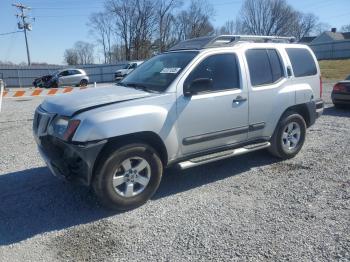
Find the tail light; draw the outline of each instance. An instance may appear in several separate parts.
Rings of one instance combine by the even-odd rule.
[[[338,83],[334,85],[333,90],[335,92],[340,92],[338,93],[345,92],[346,92],[346,88],[345,85],[342,84],[342,83]]]
[[[323,84],[321,76],[320,77],[320,98],[322,98],[323,90]]]

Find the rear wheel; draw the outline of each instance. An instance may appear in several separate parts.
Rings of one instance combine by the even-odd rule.
[[[84,80],[81,80],[79,85],[82,87],[86,87],[88,85],[88,81],[86,79],[82,79]]]
[[[142,144],[131,144],[117,149],[107,150],[102,157],[93,181],[93,188],[101,203],[110,209],[121,210],[126,210],[138,207],[150,199],[152,195],[156,192],[161,180],[163,169],[162,163],[156,151],[148,145]]]
[[[304,143],[306,134],[306,125],[305,121],[302,116],[297,113],[293,112],[287,112],[282,118],[277,126],[275,131],[271,139],[271,146],[269,149],[270,153],[279,158],[286,159],[294,157],[301,149]]]

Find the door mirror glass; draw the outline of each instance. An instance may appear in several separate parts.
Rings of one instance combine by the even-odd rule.
[[[212,89],[213,81],[212,79],[208,78],[198,78],[194,80],[188,85],[184,87],[184,95],[187,96],[191,96],[191,95],[206,91],[210,90]]]

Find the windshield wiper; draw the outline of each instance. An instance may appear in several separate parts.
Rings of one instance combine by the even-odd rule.
[[[154,93],[160,93],[156,91],[148,88],[148,87],[140,83],[125,83],[121,82],[118,84],[126,87],[130,87],[135,89],[144,91]]]

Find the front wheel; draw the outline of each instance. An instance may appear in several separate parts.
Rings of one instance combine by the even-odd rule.
[[[302,116],[297,113],[293,112],[287,112],[282,118],[278,124],[274,133],[271,139],[271,145],[269,149],[270,153],[278,158],[287,159],[294,157],[301,149],[304,143],[306,134],[306,125],[305,121]]]
[[[118,210],[126,210],[135,208],[145,203],[157,190],[161,180],[163,169],[162,163],[156,151],[148,145],[142,144],[132,144],[116,149],[111,149],[106,151],[100,160],[93,182],[93,188],[97,196],[102,204],[111,209]]]

